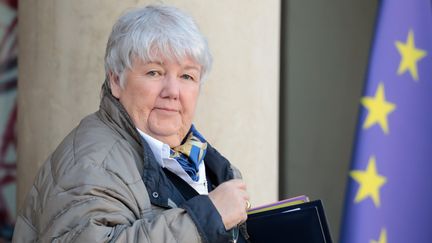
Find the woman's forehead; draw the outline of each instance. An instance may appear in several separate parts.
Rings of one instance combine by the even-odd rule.
[[[137,57],[133,58],[133,64],[148,64],[150,63],[162,65],[170,63],[174,63],[186,68],[194,68],[200,70],[201,70],[201,64],[198,62],[193,58],[191,56],[177,57],[173,55],[169,56],[157,54],[158,55],[153,55],[146,57]]]

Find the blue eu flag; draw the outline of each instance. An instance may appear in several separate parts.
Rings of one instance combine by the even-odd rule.
[[[349,175],[343,223],[341,229],[341,243],[403,243],[414,242],[419,243],[432,242],[432,0],[382,0],[380,5],[363,96],[360,102],[361,107],[352,163]]]

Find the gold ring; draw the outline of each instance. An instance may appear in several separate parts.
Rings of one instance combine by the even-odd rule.
[[[251,202],[250,204],[249,200],[246,200],[246,208],[248,211],[251,207]]]

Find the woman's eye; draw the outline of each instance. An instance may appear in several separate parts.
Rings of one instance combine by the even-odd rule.
[[[147,72],[147,75],[150,76],[155,77],[160,75],[161,74],[157,71],[152,70],[152,71]]]
[[[184,74],[180,77],[186,80],[190,80],[194,81],[194,78],[191,76],[187,74]]]

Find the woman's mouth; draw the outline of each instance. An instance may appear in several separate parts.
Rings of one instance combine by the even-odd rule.
[[[178,109],[171,108],[165,107],[156,107],[153,109],[166,112],[178,112]]]

